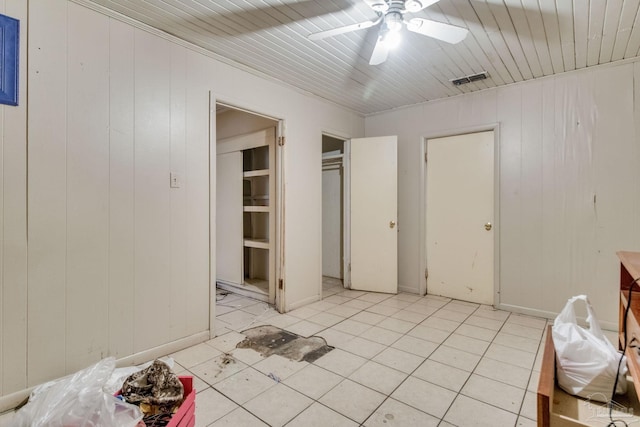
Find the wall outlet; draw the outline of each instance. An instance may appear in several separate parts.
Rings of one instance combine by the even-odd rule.
[[[180,188],[182,184],[180,175],[174,172],[170,172],[170,188]]]

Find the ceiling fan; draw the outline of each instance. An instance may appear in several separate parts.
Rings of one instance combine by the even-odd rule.
[[[319,40],[336,35],[368,28],[381,24],[378,33],[377,41],[368,64],[375,65],[383,63],[387,59],[389,52],[398,42],[403,25],[410,31],[453,44],[461,42],[468,33],[468,29],[427,19],[417,17],[406,20],[404,14],[418,12],[440,0],[364,0],[368,6],[376,12],[378,16],[375,20],[358,23],[310,34],[308,38],[312,40]]]

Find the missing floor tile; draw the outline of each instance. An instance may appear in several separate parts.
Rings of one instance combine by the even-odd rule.
[[[241,332],[246,336],[246,339],[237,344],[237,348],[247,348],[252,349],[260,353],[265,357],[276,354],[294,361],[302,361],[313,362],[325,354],[326,354],[335,348],[328,346],[323,338],[314,336],[307,338],[302,337],[298,335],[273,326],[259,326]]]

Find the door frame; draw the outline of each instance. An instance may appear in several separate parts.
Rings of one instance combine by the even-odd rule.
[[[276,114],[262,111],[260,107],[254,106],[246,106],[243,102],[218,98],[213,91],[209,91],[209,291],[210,295],[209,302],[209,329],[211,338],[215,337],[216,297],[216,168],[217,152],[216,147],[217,139],[216,106],[220,104],[255,115],[262,116],[277,122],[275,152],[276,193],[277,193],[275,209],[276,216],[275,245],[275,309],[282,313],[285,307],[286,295],[284,287],[279,284],[284,283],[285,267],[284,235],[285,207],[284,165],[285,135],[286,128],[284,114]]]
[[[350,190],[351,186],[350,179],[350,145],[351,137],[349,137],[334,131],[321,131],[320,146],[320,165],[322,162],[322,136],[326,136],[343,141],[343,157],[342,161],[343,173],[343,234],[342,238],[343,242],[343,286],[346,290],[351,288],[351,276],[350,272],[351,254],[351,242],[350,238],[351,234],[350,199]],[[322,299],[322,271],[319,286],[319,294]],[[320,197],[323,196],[321,191]],[[322,245],[322,241],[319,243]]]
[[[494,268],[493,281],[494,288],[493,307],[500,307],[500,244],[500,191],[500,140],[499,123],[493,123],[482,125],[459,128],[431,133],[422,136],[420,146],[420,157],[421,161],[420,172],[419,213],[419,231],[421,238],[419,248],[419,255],[420,259],[418,275],[420,295],[427,295],[427,283],[426,270],[427,266],[426,205],[427,201],[426,186],[427,164],[426,157],[428,140],[439,138],[490,131],[494,131],[494,169],[493,173],[494,195],[493,217],[494,229],[493,227]]]

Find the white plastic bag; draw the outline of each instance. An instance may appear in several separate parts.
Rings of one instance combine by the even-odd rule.
[[[38,387],[32,392],[28,403],[15,414],[12,425],[19,427],[64,427],[68,426],[81,427],[135,427],[142,418],[142,414],[137,406],[131,405],[116,398],[102,389],[115,368],[115,359],[110,357],[70,376],[50,382]]]
[[[556,352],[558,385],[568,393],[590,399],[607,402],[610,397],[617,373],[621,355],[613,346],[603,334],[588,298],[584,294],[569,299],[564,308],[556,318],[552,330],[552,336]],[[579,302],[586,303],[588,329],[581,327],[577,322],[574,306]],[[625,358],[620,365],[619,379],[616,388],[616,394],[626,394],[626,378],[627,367]]]

